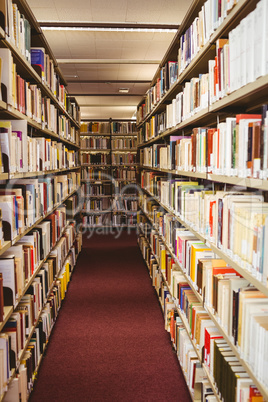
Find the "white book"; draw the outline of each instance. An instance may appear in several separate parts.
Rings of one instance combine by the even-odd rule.
[[[235,89],[235,30],[233,30],[229,32],[229,62],[230,80],[230,92],[233,92]]]
[[[260,22],[262,34],[261,49],[261,56],[260,54],[261,60],[261,75],[265,75],[268,74],[268,4],[267,0],[262,0],[260,1],[261,15],[261,22]]]
[[[245,19],[246,28],[244,41],[246,46],[246,84],[247,84],[254,81],[254,13],[253,11],[247,15]]]
[[[6,48],[0,48],[0,57],[2,61],[1,78],[1,84],[5,87],[5,96],[2,90],[1,92],[2,100],[8,104],[13,106],[12,90],[13,84],[13,79],[12,75],[13,67],[13,59],[12,54],[10,50]]]
[[[7,388],[8,380],[10,376],[9,356],[9,346],[8,335],[1,332],[0,337],[0,350],[1,362],[3,362],[2,369],[2,373],[3,387],[0,387],[4,390],[2,391],[7,391]]]
[[[1,271],[3,277],[4,299],[5,305],[15,305],[16,299],[15,275],[15,256],[13,255],[7,255],[6,257],[2,257],[0,261],[0,273]]]
[[[240,37],[239,35],[240,43],[241,56],[240,63],[241,68],[240,70],[241,74],[240,75],[241,83],[240,81],[241,86],[247,85],[246,84],[246,64],[247,66],[246,57],[246,48],[247,46],[245,38],[246,38],[246,29],[247,31],[246,19],[242,19],[240,23]]]
[[[254,45],[253,49],[254,49],[253,55],[254,65],[254,81],[262,75],[262,54],[261,56],[262,49],[262,45],[263,37],[262,39],[263,31],[262,22],[263,14],[262,16],[263,10],[263,5],[261,0],[257,5],[255,10],[254,11]]]
[[[241,60],[241,22],[235,29],[235,75],[235,88],[236,90],[240,88],[241,86],[241,67],[242,69]]]

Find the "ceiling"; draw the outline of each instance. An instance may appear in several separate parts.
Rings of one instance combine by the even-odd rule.
[[[137,105],[148,88],[159,64],[174,36],[174,32],[140,32],[136,29],[130,32],[121,30],[115,32],[113,28],[143,27],[173,28],[181,23],[192,0],[190,0],[125,0],[64,0],[27,0],[36,18],[40,24],[68,85],[68,92],[74,95],[81,106],[81,119],[128,119],[132,118],[136,110]],[[119,88],[129,88],[129,93],[119,93]],[[93,31],[85,30],[88,26],[99,28]],[[75,25],[80,30],[72,30]],[[114,31],[107,31],[111,26]],[[66,26],[62,29],[62,25],[68,25],[68,31]]]

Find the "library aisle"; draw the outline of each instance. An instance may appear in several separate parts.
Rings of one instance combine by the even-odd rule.
[[[89,239],[83,238],[83,248],[76,267],[62,308],[52,334],[51,340],[41,366],[38,379],[30,398],[30,402],[41,401],[176,401],[191,401],[176,355],[171,346],[169,334],[164,329],[162,312],[145,265],[137,245],[135,233],[123,233],[117,240],[112,234],[100,235],[96,234]]]

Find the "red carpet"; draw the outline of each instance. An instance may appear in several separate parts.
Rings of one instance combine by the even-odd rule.
[[[179,401],[186,402],[191,401],[176,355],[171,346],[169,335],[164,329],[163,315],[145,265],[138,248],[135,233],[129,235],[125,233],[117,240],[110,235],[95,235],[90,239],[84,239],[83,249],[74,272],[67,295],[50,339],[48,348],[40,369],[38,379],[30,398],[30,402],[51,401]]]

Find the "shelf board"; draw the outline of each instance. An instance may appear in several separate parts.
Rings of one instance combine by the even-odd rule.
[[[207,177],[207,173],[195,172],[179,170],[172,170],[168,169],[156,168],[142,165],[138,166],[142,169],[146,170],[147,169],[160,172],[166,173],[174,175],[182,176],[186,176],[195,178],[206,179]]]
[[[110,137],[111,135],[111,133],[99,133],[85,132],[81,132],[80,130],[80,137],[86,136],[93,137],[97,137],[101,136]]]
[[[0,180],[8,180],[9,176],[9,174],[7,173],[0,173]]]
[[[255,81],[246,85],[243,87],[233,92],[212,104],[209,108],[210,113],[221,111],[225,108],[230,107],[242,106],[249,105],[257,101],[262,101],[268,100],[268,75],[259,78]]]
[[[27,178],[39,176],[54,175],[60,173],[68,173],[69,171],[76,170],[80,168],[80,166],[71,168],[64,169],[52,170],[40,172],[26,172],[10,173],[8,178],[10,179],[14,179]]]
[[[231,177],[229,176],[212,174],[208,173],[210,174],[207,174],[207,179],[213,181],[229,184],[234,185],[253,188],[261,189],[266,190],[264,189],[268,189],[268,182],[260,179],[248,178]]]
[[[60,203],[54,205],[52,209],[45,215],[37,219],[37,220],[32,226],[25,229],[22,233],[18,235],[11,241],[12,245],[16,244],[19,240],[32,230],[40,223],[50,215],[61,205],[69,198],[75,193],[78,191],[78,187],[77,189],[73,191],[68,195],[62,199]]]
[[[112,198],[112,195],[88,195],[88,194],[84,197],[87,198]]]
[[[92,164],[81,164],[81,167],[93,167],[91,168],[105,167],[109,168],[113,165],[109,164],[100,164],[96,165]]]
[[[256,278],[247,270],[242,267],[228,256],[227,254],[222,251],[201,234],[193,229],[193,228],[184,221],[174,214],[174,212],[163,204],[156,198],[152,194],[145,190],[151,197],[153,197],[156,202],[168,212],[174,215],[174,218],[180,222],[184,227],[190,231],[200,240],[208,245],[212,250],[216,254],[223,259],[231,266],[241,275],[255,286],[268,297],[268,289],[267,284],[261,282]]]
[[[137,149],[135,148],[124,148],[120,149],[112,149],[110,150],[114,153],[124,152],[122,153],[127,152],[137,152]]]
[[[113,164],[110,166],[114,167],[121,168],[133,166],[134,167],[139,165],[135,163],[130,164],[124,163],[122,164]]]
[[[95,210],[89,211],[82,209],[81,213],[82,212],[84,214],[90,215],[101,214],[110,213],[113,211],[111,210]]]
[[[104,183],[107,182],[112,182],[112,180],[108,180],[96,179],[81,179],[81,182],[89,182],[89,183],[91,182],[96,184],[100,184],[104,182]],[[96,183],[97,182],[99,183]]]
[[[114,137],[123,137],[121,138],[130,137],[134,137],[132,136],[136,137],[138,133],[139,132],[135,132],[131,133],[112,133],[111,136]]]
[[[89,152],[87,153],[94,152],[108,152],[112,151],[110,149],[106,149],[100,148],[101,149],[87,148],[80,148],[80,151],[83,152]]]
[[[245,17],[249,10],[247,9],[253,9],[257,1],[258,0],[239,0],[220,25],[211,36],[208,42],[203,46],[185,69],[180,74],[177,81],[152,109],[141,122],[137,123],[138,128],[159,111],[163,108],[164,104],[172,99],[179,92],[184,81],[190,79],[201,72],[200,67],[202,72],[206,64],[206,68],[203,72],[207,72],[207,66],[208,60],[215,57],[215,45],[216,40],[226,34],[237,25],[241,18]],[[183,24],[182,23],[176,36],[178,44],[180,40],[180,37],[184,32]],[[194,10],[197,6],[198,2],[194,2],[192,6]],[[175,44],[173,41],[172,43],[173,47]],[[155,75],[154,82],[156,77]]]
[[[46,128],[44,123],[39,123],[35,120],[16,109],[11,105],[3,103],[0,106],[0,112],[2,116],[8,118],[12,117],[17,119],[26,120],[27,120],[28,125],[34,128],[39,132],[43,133],[56,140],[60,140],[63,143],[71,146],[75,148],[79,149],[79,145],[66,139],[62,137],[58,134]]]
[[[113,181],[122,182],[136,182],[136,179],[121,179],[113,178]]]
[[[0,322],[0,330],[1,332],[3,328],[6,323],[9,319],[14,310],[13,306],[4,306],[4,317],[3,322]]]
[[[11,241],[5,241],[4,240],[3,245],[0,249],[0,255],[1,255],[10,248],[12,244]]]

